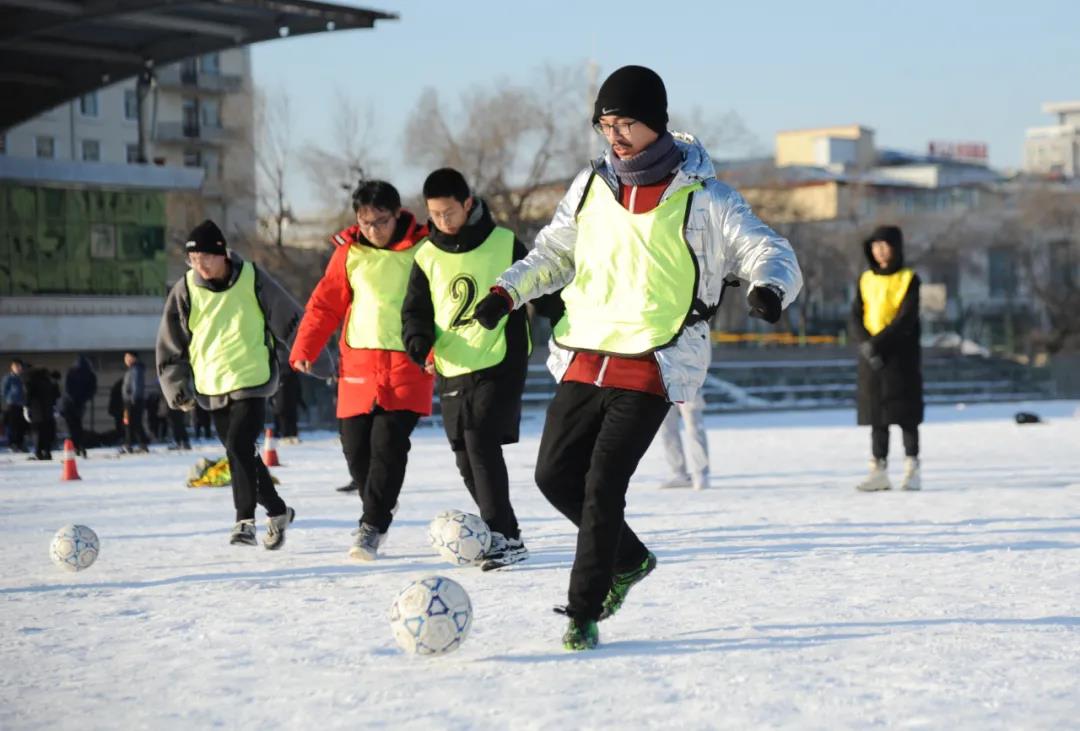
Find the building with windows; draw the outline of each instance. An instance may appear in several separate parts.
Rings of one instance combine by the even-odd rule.
[[[217,221],[229,237],[252,237],[256,227],[253,92],[249,47],[245,47],[196,56],[156,70],[155,83],[143,104],[148,139],[147,160],[153,164],[202,169],[205,173],[203,191],[208,216]],[[1,134],[4,154],[14,157],[128,164],[139,164],[139,105],[134,78],[84,95]]]
[[[1045,103],[1042,108],[1044,113],[1056,115],[1058,119],[1057,125],[1029,128],[1026,133],[1024,153],[1024,171],[1028,174],[1067,179],[1073,179],[1080,176],[1080,101]]]

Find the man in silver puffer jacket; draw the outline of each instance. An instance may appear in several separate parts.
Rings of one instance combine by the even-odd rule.
[[[595,104],[593,125],[611,146],[606,154],[577,175],[548,226],[538,234],[533,251],[502,274],[488,296],[476,306],[475,319],[492,328],[507,312],[543,295],[561,290],[567,312],[553,329],[548,365],[559,386],[547,414],[536,467],[536,482],[549,501],[580,528],[566,611],[571,620],[563,641],[568,650],[590,649],[599,641],[596,622],[617,612],[630,588],[655,568],[656,559],[623,521],[626,491],[633,472],[658,430],[671,403],[691,401],[703,385],[711,356],[709,321],[719,301],[725,276],[734,275],[749,283],[747,299],[751,315],[775,323],[802,288],[802,275],[790,244],[760,221],[738,193],[717,179],[706,150],[690,136],[667,132],[667,94],[660,76],[645,67],[629,66],[616,70],[602,85]]]

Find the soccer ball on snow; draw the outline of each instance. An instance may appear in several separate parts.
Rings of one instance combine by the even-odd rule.
[[[491,547],[491,533],[485,522],[479,516],[461,512],[456,512],[446,517],[437,527],[433,521],[434,532],[428,532],[433,546],[442,558],[457,566],[471,565],[479,562]]]
[[[442,527],[446,520],[463,512],[455,509],[450,509],[439,512],[429,524],[427,534],[430,545],[437,550],[441,542],[441,533]]]
[[[76,572],[87,568],[95,562],[99,551],[99,540],[94,531],[85,526],[72,524],[64,527],[57,531],[51,542],[49,551],[51,560],[59,567],[68,571]]]
[[[472,607],[467,593],[456,581],[440,576],[430,576],[409,584],[396,597],[390,611],[391,628],[396,642],[407,653],[419,655],[434,655],[447,653],[457,649],[467,636],[472,623]]]

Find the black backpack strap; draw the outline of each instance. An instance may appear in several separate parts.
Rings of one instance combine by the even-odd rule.
[[[709,305],[699,298],[695,297],[691,307],[691,311],[686,323],[687,326],[695,324],[699,322],[708,322],[714,317],[720,306],[727,288],[737,288],[741,286],[739,280],[731,277],[725,277],[723,281],[720,294],[715,304]]]

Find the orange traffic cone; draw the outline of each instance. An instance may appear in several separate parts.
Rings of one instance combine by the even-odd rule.
[[[268,428],[265,431],[265,440],[262,455],[262,461],[267,466],[281,466],[276,450],[272,433],[272,429]]]
[[[74,445],[72,439],[66,439],[64,443],[61,481],[67,481],[80,480],[81,478],[77,470]]]

